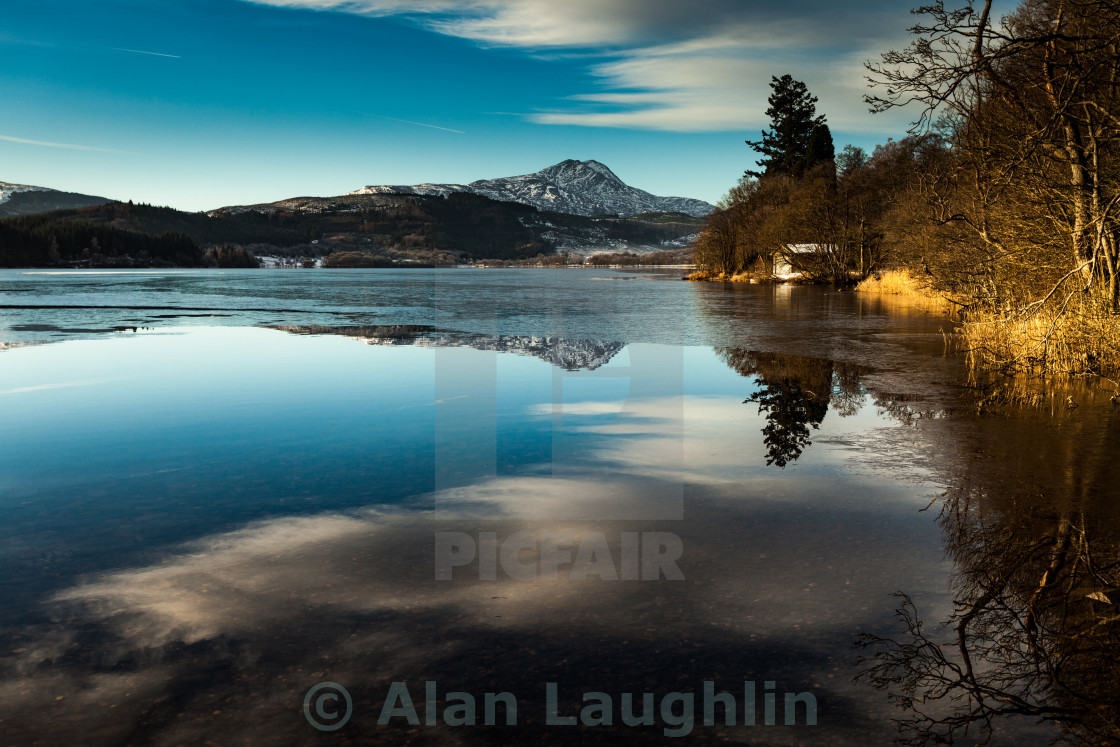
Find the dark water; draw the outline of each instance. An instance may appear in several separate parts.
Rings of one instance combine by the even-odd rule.
[[[999,710],[993,744],[1044,744],[1056,737],[1108,743],[1120,695],[1112,658],[1120,556],[1116,524],[1118,415],[1108,386],[1090,381],[1038,390],[1002,378],[970,383],[957,356],[945,353],[949,321],[876,298],[822,289],[682,283],[673,275],[604,270],[0,273],[0,693],[0,742],[7,744],[615,743],[887,744],[898,734],[890,695],[964,695],[958,702],[933,699],[915,728],[972,744],[986,733],[976,720]],[[736,725],[704,722],[705,682],[734,697]],[[648,724],[626,725],[623,693],[654,698]],[[506,725],[508,702],[491,707],[496,725],[486,726],[485,693],[510,693],[516,724]],[[413,699],[419,723],[410,723],[402,692]],[[548,719],[550,686],[559,716]]]

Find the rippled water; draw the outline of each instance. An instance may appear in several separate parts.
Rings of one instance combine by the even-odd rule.
[[[968,380],[958,358],[946,353],[947,320],[872,297],[823,289],[682,283],[677,275],[598,270],[0,272],[0,585],[0,735],[5,743],[309,743],[330,739],[395,743],[646,743],[676,732],[691,742],[879,744],[896,735],[887,695],[852,679],[870,666],[852,645],[862,633],[902,639],[893,592],[907,593],[929,629],[954,613],[953,599],[1010,599],[998,610],[1033,609],[986,620],[976,637],[1034,624],[1010,678],[1023,681],[1029,657],[1084,661],[1094,649],[1069,651],[1067,628],[1047,616],[1054,583],[1038,585],[1034,565],[1053,577],[1093,557],[1097,564],[1065,585],[1064,600],[1111,593],[1117,410],[1101,385],[1077,384],[1041,395]],[[1109,696],[1107,667],[1080,664],[1047,690],[1037,677],[1015,696],[1064,708]],[[622,693],[652,693],[656,704],[673,692],[695,695],[695,724],[679,722],[684,700],[650,713],[652,725],[625,725],[620,712]],[[609,694],[614,722],[549,723],[550,682],[560,716],[579,716],[587,691]],[[704,725],[704,682],[735,696],[738,725]],[[1060,732],[1032,725],[1036,714],[998,728],[994,743],[1044,743]],[[485,693],[508,692],[517,705],[516,726],[482,726]],[[420,720],[380,719],[395,683],[412,694]],[[477,698],[479,725],[455,725],[457,695]],[[774,725],[766,725],[767,693],[776,693]],[[757,709],[756,726],[743,726],[747,705]]]

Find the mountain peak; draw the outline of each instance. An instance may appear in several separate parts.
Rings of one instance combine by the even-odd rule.
[[[424,184],[409,186],[389,185],[364,187],[348,194],[402,194],[445,195],[457,192],[470,192],[498,200],[528,204],[540,209],[588,216],[606,214],[627,216],[650,212],[680,212],[701,218],[713,210],[713,206],[703,201],[680,197],[659,197],[626,184],[608,167],[599,161],[568,159],[534,173],[495,179],[478,180],[469,184]]]
[[[600,162],[593,160],[580,161],[573,159],[567,159],[555,165],[541,170],[538,174],[551,178],[564,179],[581,178],[593,178],[596,174],[618,185],[626,186],[624,182],[608,167]]]

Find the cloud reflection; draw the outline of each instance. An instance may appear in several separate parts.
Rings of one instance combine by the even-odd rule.
[[[696,690],[703,680],[779,679],[788,690],[817,692],[832,744],[881,743],[884,710],[851,686],[845,652],[857,631],[881,628],[890,617],[888,592],[898,588],[931,590],[944,576],[935,526],[913,510],[929,487],[865,479],[846,470],[850,455],[816,448],[788,472],[768,468],[758,432],[764,419],[741,401],[755,382],[739,378],[716,363],[720,394],[670,396],[653,386],[622,399],[565,401],[551,461],[517,466],[516,474],[491,474],[416,500],[417,508],[373,509],[271,518],[163,550],[138,567],[92,574],[45,600],[39,620],[0,632],[0,712],[6,737],[17,742],[99,741],[168,744],[211,741],[279,744],[311,740],[298,708],[303,694],[313,683],[331,679],[352,688],[359,711],[346,735],[356,741],[469,743],[487,738],[474,732],[378,730],[375,715],[389,681],[437,679],[453,688],[516,692],[527,711],[539,712],[541,682],[562,680],[574,690]],[[570,581],[563,570],[557,579],[482,581],[470,567],[450,582],[435,582],[434,537],[436,531],[559,534],[575,545],[595,533],[603,534],[617,557],[624,532],[672,532],[683,540],[682,582]],[[580,735],[589,743],[609,744],[651,735],[611,730]],[[553,407],[525,398],[517,412],[550,421]],[[821,427],[828,436],[868,423],[830,418]],[[682,501],[672,521],[649,509],[672,496]],[[557,736],[537,724],[518,729],[518,741]],[[712,738],[755,739],[741,730],[727,728]],[[770,742],[797,741],[801,735],[782,732]]]
[[[642,430],[639,436],[611,439],[617,446],[586,455],[583,475],[533,475],[490,478],[432,497],[442,511],[373,510],[271,519],[189,543],[147,566],[96,575],[52,596],[50,622],[11,634],[13,654],[4,659],[0,711],[8,734],[58,741],[92,728],[119,741],[134,739],[170,744],[216,738],[286,744],[282,735],[303,727],[297,708],[303,690],[323,678],[348,683],[365,713],[350,736],[409,743],[408,734],[378,731],[373,715],[390,679],[444,679],[455,687],[511,690],[531,701],[545,679],[565,680],[585,689],[698,689],[701,679],[777,678],[797,689],[813,689],[828,707],[829,740],[837,744],[875,741],[878,707],[856,698],[836,652],[845,649],[855,631],[883,625],[885,595],[941,561],[933,526],[898,501],[897,485],[868,485],[839,471],[829,485],[763,479],[743,468],[741,450],[715,447],[741,406],[723,407],[714,399],[690,398],[685,408],[690,459],[664,475],[650,475],[659,457],[657,439],[676,442],[679,433],[658,433],[660,401],[632,403],[616,427]],[[571,582],[566,579],[481,581],[467,573],[449,582],[434,582],[434,531],[558,533],[577,545],[589,532],[605,533],[615,554],[623,531],[674,531],[684,542],[684,582]],[[640,501],[647,491],[680,489],[683,481],[686,511],[684,520],[581,521],[564,519],[573,506]],[[425,731],[426,738],[472,740],[472,734]],[[604,744],[635,736],[609,731],[588,738]],[[589,405],[572,409],[586,415],[604,409]],[[55,715],[47,722],[30,717],[48,710]]]

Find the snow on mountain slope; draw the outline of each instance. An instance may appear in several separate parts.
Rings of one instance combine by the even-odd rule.
[[[651,212],[679,212],[701,218],[713,210],[713,206],[701,200],[679,197],[659,197],[626,184],[605,165],[594,160],[578,161],[569,159],[532,174],[477,181],[467,184],[435,184],[367,186],[347,194],[409,194],[445,196],[455,192],[469,192],[500,200],[528,204],[540,209],[583,215],[617,215],[628,216]]]
[[[448,330],[439,330],[422,326],[290,326],[280,325],[273,328],[294,334],[333,334],[354,338],[370,345],[387,346],[407,345],[432,348],[455,347],[469,347],[479,350],[504,352],[536,357],[569,371],[594,370],[606,364],[626,346],[624,342],[596,341],[548,336],[527,336],[472,334]]]
[[[13,195],[21,192],[38,191],[51,191],[46,188],[26,185],[20,185],[3,182],[0,182],[0,204],[7,202]]]
[[[64,209],[70,209],[102,204],[109,202],[106,198],[59,191],[51,188],[0,182],[0,218]]]

